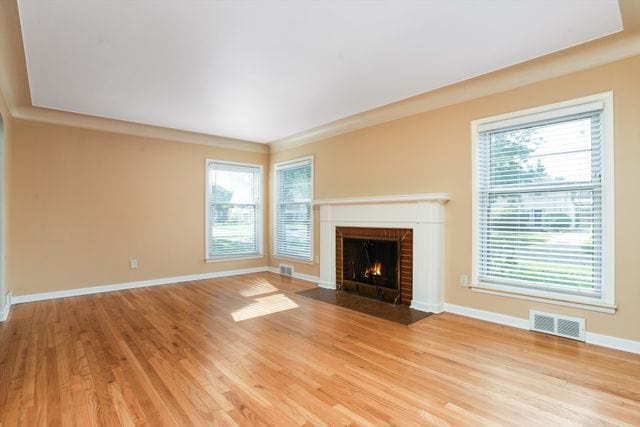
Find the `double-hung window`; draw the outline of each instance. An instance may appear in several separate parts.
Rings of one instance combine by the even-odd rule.
[[[224,259],[238,257],[260,256],[262,251],[262,166],[241,164],[211,160],[207,160],[207,170],[206,207],[207,211],[206,240],[206,256],[208,260]]]
[[[275,256],[280,257],[292,258],[306,261],[312,261],[312,209],[313,187],[313,160],[309,157],[275,165]]]
[[[476,287],[559,300],[598,305],[613,305],[613,168],[612,93],[606,93],[525,111],[476,121],[472,123],[474,143],[474,264],[472,281]]]

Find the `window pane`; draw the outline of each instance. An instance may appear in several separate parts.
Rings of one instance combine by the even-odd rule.
[[[255,171],[251,170],[219,169],[217,168],[212,171],[213,179],[213,203],[222,203],[252,204],[256,202],[257,197],[257,175]]]
[[[592,153],[592,132],[599,134],[599,120],[594,121],[592,117],[584,117],[557,123],[545,124],[530,127],[491,132],[490,137],[490,157],[491,161],[490,186],[554,183],[589,182],[592,178],[592,162],[600,160],[598,153]]]
[[[212,225],[210,243],[210,251],[214,256],[227,255],[234,255],[258,252],[257,242],[256,213],[256,206],[242,206],[223,204],[213,206],[212,213]]]
[[[310,204],[282,204],[279,209],[278,230],[277,234],[278,244],[278,252],[280,255],[293,256],[303,258],[309,258],[311,249],[310,246],[311,235],[310,212]]]
[[[311,201],[311,168],[309,164],[299,167],[286,169],[278,171],[279,195],[279,200],[282,202],[307,202]]]
[[[600,202],[595,191],[560,191],[556,192],[489,195],[488,212],[483,220],[485,224],[484,261],[481,276],[532,283],[542,285],[553,285],[583,291],[588,291],[598,287],[600,276],[598,251],[601,243],[601,230],[596,205]]]

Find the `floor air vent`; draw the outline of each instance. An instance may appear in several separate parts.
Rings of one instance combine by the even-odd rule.
[[[547,333],[577,340],[585,341],[585,318],[580,318],[567,316],[530,310],[530,329],[536,331]]]
[[[281,275],[292,276],[293,276],[293,267],[288,265],[280,264],[279,267],[279,272]]]

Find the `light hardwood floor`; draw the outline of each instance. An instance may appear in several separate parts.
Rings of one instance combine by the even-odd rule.
[[[640,356],[446,314],[432,316],[409,326],[398,325],[294,294],[314,285],[266,273],[15,305],[8,321],[0,324],[0,425],[200,425],[204,424],[335,425],[496,425],[640,425]]]

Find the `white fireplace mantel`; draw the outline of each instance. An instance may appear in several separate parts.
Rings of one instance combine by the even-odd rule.
[[[320,286],[331,289],[336,289],[336,227],[369,227],[392,228],[411,228],[413,232],[413,296],[411,307],[419,310],[437,313],[443,311],[444,301],[443,279],[444,261],[444,229],[445,217],[444,206],[452,197],[447,193],[430,193],[428,194],[417,194],[317,200],[313,203],[320,206]]]
[[[348,198],[326,199],[320,199],[312,201],[314,205],[336,205],[359,204],[392,203],[412,202],[429,201],[445,203],[451,199],[451,194],[447,193],[428,193],[424,194],[391,195]]]

